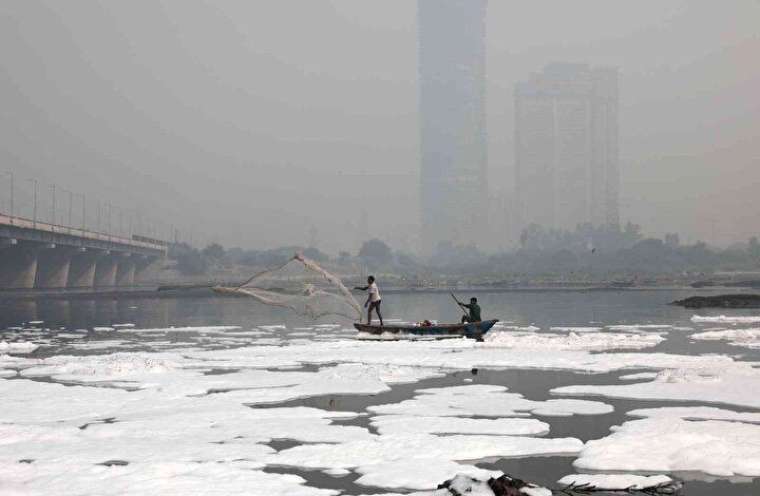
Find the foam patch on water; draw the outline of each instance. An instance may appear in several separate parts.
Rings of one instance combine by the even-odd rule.
[[[145,490],[139,481],[149,467],[175,464],[179,466],[213,464],[225,468],[224,475],[232,480],[249,481],[235,471],[244,469],[235,464],[245,461],[244,470],[254,471],[267,464],[359,472],[361,484],[377,484],[408,488],[432,488],[442,481],[462,472],[485,475],[484,471],[461,464],[460,460],[490,457],[577,453],[583,445],[578,439],[552,439],[497,435],[461,435],[439,436],[419,432],[375,435],[360,427],[332,424],[333,418],[357,416],[352,412],[327,412],[310,408],[248,408],[242,405],[240,395],[280,389],[276,387],[192,397],[178,395],[174,389],[156,388],[128,392],[112,388],[72,386],[22,380],[0,381],[0,395],[4,399],[0,427],[0,474],[19,465],[18,460],[27,459],[35,461],[16,472],[9,480],[28,489],[49,483],[48,492],[57,487],[55,479],[65,474],[72,487],[88,487],[87,491],[105,495],[124,487],[113,483],[111,474],[118,474]],[[325,369],[321,384],[345,383],[341,387],[353,387],[367,376],[355,364]],[[159,478],[165,489],[161,494],[172,494],[194,487],[207,488],[216,481],[213,476],[196,480],[197,486],[188,486],[169,473]],[[276,453],[266,444],[275,439],[291,439],[308,444]],[[519,418],[519,423],[512,423],[512,433],[536,432],[542,423]],[[99,480],[91,480],[92,468],[113,461],[129,465],[113,468]],[[270,383],[287,378],[320,375],[320,373],[271,373]],[[157,362],[161,369],[159,376],[183,371]],[[505,422],[493,422],[487,430],[504,432]],[[466,427],[471,430],[483,430],[484,423],[477,422]],[[283,494],[299,494],[301,481],[292,490]],[[311,395],[320,387],[317,383],[306,389]],[[454,419],[455,430],[461,430],[460,419]],[[267,385],[263,377],[256,378],[260,385]],[[133,373],[138,367],[128,367],[127,374]],[[439,430],[447,430],[442,419]],[[378,376],[376,371],[368,375],[373,379]],[[124,373],[121,364],[116,374]],[[236,374],[217,376],[222,379]],[[259,488],[245,487],[256,492]]]
[[[241,328],[238,326],[179,326],[177,327],[155,328],[139,328],[129,329],[128,332],[133,333],[163,334],[174,333],[223,333],[227,331],[237,331]]]
[[[389,415],[387,416],[376,416],[371,419],[371,424],[381,435],[422,433],[433,434],[478,434],[501,435],[536,436],[548,434],[550,425],[535,419],[517,418],[479,419],[452,417],[412,416],[398,415]]]
[[[721,367],[693,367],[662,370],[653,381],[622,385],[587,385],[562,387],[551,390],[554,394],[569,395],[585,395],[648,400],[667,400],[698,401],[739,405],[760,408],[760,397],[746,392],[760,390],[760,370],[753,368],[751,364],[743,362],[733,362]]]
[[[760,476],[760,426],[735,422],[715,421],[688,421],[680,418],[663,416],[631,421],[616,427],[611,435],[602,439],[587,442],[579,457],[574,463],[576,467],[587,470],[618,471],[678,472],[696,471],[717,476]]]
[[[521,494],[525,494],[527,496],[553,496],[553,492],[548,489],[539,487],[522,488],[520,491]]]
[[[0,385],[0,397],[4,398],[0,415],[0,421],[14,423],[55,422],[97,418],[101,415],[107,415],[122,409],[138,396],[131,396],[125,391],[113,389],[83,387],[77,386],[70,388],[62,385],[24,380],[1,380]]]
[[[651,379],[655,379],[659,375],[655,372],[644,372],[640,373],[623,375],[619,377],[620,380],[629,381],[642,380]]]
[[[279,346],[283,344],[284,340],[277,338],[258,338],[260,339],[255,339],[251,341],[254,344],[260,346]]]
[[[583,486],[600,490],[641,490],[653,488],[670,484],[674,481],[669,477],[664,475],[647,476],[628,474],[574,474],[563,477],[558,483],[567,486]]]
[[[303,364],[358,363],[370,365],[382,365],[386,364],[436,369],[469,370],[473,368],[555,369],[585,372],[608,372],[624,369],[657,369],[687,367],[731,367],[735,362],[730,357],[712,356],[695,356],[658,353],[591,353],[587,350],[573,350],[567,335],[563,340],[559,338],[535,341],[530,348],[498,346],[467,339],[456,339],[440,341],[418,341],[366,342],[355,340],[323,341],[311,341],[307,344],[284,346],[257,346],[233,349],[208,351],[188,350],[185,354],[188,358],[197,359],[221,368],[273,368]],[[613,348],[623,344],[616,339],[599,338]],[[643,342],[651,344],[662,339],[654,332],[654,338],[645,338]],[[590,347],[591,341],[579,341],[579,346]],[[601,344],[596,342],[592,351],[599,351]],[[526,344],[531,342],[528,337],[520,337]],[[599,333],[608,336],[613,335],[609,333]]]
[[[759,388],[758,371],[749,364],[718,356],[687,356],[657,353],[591,353],[588,343],[605,335],[616,337],[606,343],[616,348],[618,335],[602,332],[571,335],[554,333],[523,333],[524,346],[505,347],[463,339],[419,342],[297,341],[285,346],[253,346],[246,342],[251,336],[233,336],[222,330],[218,337],[197,338],[203,343],[172,343],[167,337],[160,341],[88,341],[72,346],[188,346],[182,350],[79,356],[58,356],[41,359],[0,354],[0,367],[21,369],[23,377],[88,385],[70,386],[21,379],[0,380],[0,426],[0,478],[16,469],[10,481],[28,491],[49,484],[53,494],[60,478],[69,479],[72,487],[99,494],[123,494],[138,486],[141,477],[157,476],[163,494],[190,494],[207,490],[220,477],[227,477],[230,486],[218,485],[231,494],[236,494],[235,480],[250,485],[263,466],[277,464],[360,475],[360,483],[412,489],[431,488],[461,472],[486,475],[464,461],[494,457],[577,453],[584,445],[578,440],[534,437],[546,434],[547,424],[527,416],[594,415],[609,413],[613,407],[602,402],[573,399],[529,400],[500,386],[478,385],[420,390],[412,400],[368,408],[377,416],[370,419],[379,436],[361,427],[332,423],[335,418],[350,418],[359,413],[326,412],[305,408],[247,408],[319,395],[386,393],[392,384],[410,383],[442,375],[443,371],[479,368],[537,368],[591,372],[644,369],[662,370],[644,386],[657,388],[645,393],[704,401],[719,398],[748,401]],[[720,412],[648,413],[643,421],[753,422],[752,414]],[[261,485],[273,494],[333,494],[304,486],[301,478],[274,479]],[[278,438],[311,444],[277,452],[266,444]],[[118,459],[130,463],[123,467],[103,467],[97,464]],[[300,367],[315,364],[319,370],[300,371],[264,370]],[[236,349],[200,349],[221,342]],[[166,467],[166,477],[151,472],[155,466]],[[219,466],[220,473],[204,472],[206,466]],[[628,339],[645,340],[649,337],[629,333]],[[18,464],[23,457],[38,460],[31,464]],[[259,491],[259,486],[245,486],[247,493]],[[630,388],[641,384],[626,384],[613,387]]]
[[[442,482],[456,476],[465,476],[483,479],[501,475],[501,472],[489,471],[470,465],[462,464],[447,460],[400,460],[357,467],[355,471],[363,475],[355,481],[359,485],[393,488],[427,489],[436,487]],[[481,488],[487,484],[481,483],[476,486],[453,486],[454,489],[459,489],[458,494],[465,494],[469,496],[487,496],[486,492]],[[426,493],[432,496],[436,493]],[[494,496],[492,491],[490,496]]]
[[[454,462],[467,459],[479,459],[492,457],[571,454],[580,450],[584,444],[576,438],[549,439],[514,436],[470,436],[456,435],[440,437],[422,434],[376,436],[369,439],[333,445],[303,445],[282,451],[270,457],[270,463],[289,466],[305,467],[315,469],[353,469],[365,475],[356,483],[416,489],[434,488],[441,482],[462,472],[462,466]]]
[[[708,323],[739,324],[747,324],[760,323],[760,316],[728,316],[724,315],[716,316],[706,316],[692,315],[691,321],[695,323]]]
[[[33,343],[25,342],[12,342],[0,341],[0,353],[5,353],[24,354],[31,353],[39,348],[39,345]]]
[[[659,324],[627,324],[625,325],[611,325],[606,327],[611,331],[634,332],[642,332],[656,330],[664,330],[673,329],[673,325]]]
[[[198,395],[213,391],[225,392],[236,397],[242,403],[254,404],[282,402],[305,397],[330,394],[374,394],[389,391],[389,384],[416,382],[423,379],[442,376],[440,371],[406,366],[346,364],[323,368],[316,372],[276,372],[264,370],[241,370],[221,375],[207,375],[203,373],[218,367],[213,363],[190,359],[178,352],[161,353],[115,353],[107,355],[59,356],[25,362],[22,375],[26,377],[51,377],[56,380],[71,383],[103,385],[128,389],[155,389],[177,395]]]
[[[693,339],[709,341],[723,340],[728,341],[730,345],[744,347],[754,349],[760,349],[760,328],[750,328],[746,329],[737,329],[709,331],[694,334],[690,335]]]
[[[170,371],[180,366],[171,360],[172,356],[156,354],[144,354],[116,353],[107,355],[73,356],[60,355],[41,360],[37,364],[22,371],[22,376],[52,376],[59,380],[66,381],[98,382],[108,380],[121,380],[137,382],[146,375],[159,374]]]
[[[270,336],[272,333],[271,331],[255,330],[251,330],[245,331],[241,330],[239,331],[227,331],[223,334],[226,336],[252,337]]]
[[[295,439],[304,442],[338,443],[365,439],[371,436],[365,429],[353,426],[332,425],[332,419],[354,417],[352,412],[329,412],[305,407],[261,409],[252,409],[218,395],[193,398],[173,396],[160,391],[148,390],[129,393],[115,389],[65,386],[24,380],[0,381],[0,394],[3,398],[0,428],[0,476],[5,490],[16,485],[25,494],[66,494],[81,486],[81,494],[136,494],[124,489],[129,484],[141,495],[156,483],[160,494],[194,494],[208,492],[211,487],[225,494],[256,493],[263,487],[271,489],[272,494],[333,494],[301,486],[304,481],[297,477],[279,485],[249,486],[256,480],[247,478],[248,473],[265,465],[264,461],[275,451],[265,444],[276,438]],[[219,475],[229,480],[216,486],[214,473],[197,472],[197,478],[176,478],[172,472],[150,472],[152,466],[179,466],[184,472],[189,464],[199,468],[205,465],[220,467]],[[99,464],[113,460],[127,463],[126,467],[97,468]],[[142,478],[150,474],[158,479],[145,485]],[[29,464],[19,464],[19,460],[34,460]],[[103,419],[115,419],[114,424]]]
[[[498,322],[493,327],[494,330],[507,330],[527,332],[536,332],[541,330],[541,328],[534,325],[520,326],[522,325],[511,325],[506,323]]]
[[[445,388],[433,388],[419,390],[415,398],[392,404],[371,406],[367,409],[375,414],[426,417],[504,417],[525,416],[530,413],[547,416],[598,415],[613,412],[613,407],[604,403],[593,401],[561,399],[542,401],[529,400],[516,393],[508,393],[506,387],[493,385],[465,385]]]
[[[287,326],[283,324],[272,324],[270,325],[263,325],[257,326],[258,329],[270,332],[271,333],[279,331],[287,330]]]
[[[688,420],[723,420],[737,422],[756,423],[760,424],[760,413],[740,412],[711,407],[663,407],[659,408],[639,409],[627,412],[627,415],[634,417],[649,418],[661,417],[678,418]]]
[[[158,494],[169,496],[185,496],[191,494],[216,494],[228,496],[248,496],[252,494],[260,494],[270,496],[335,496],[339,491],[307,487],[303,478],[289,474],[266,473],[255,469],[256,465],[244,461],[220,462],[190,462],[132,463],[126,466],[111,466],[95,465],[72,476],[72,463],[36,462],[29,464],[0,464],[0,477],[3,481],[3,494],[10,496],[45,496],[53,494],[95,494],[105,496],[143,496],[147,494]]]
[[[276,372],[281,376],[291,376],[294,383],[286,387],[249,390],[239,390],[224,394],[243,403],[255,405],[277,403],[314,396],[319,396],[336,394],[369,395],[390,391],[389,384],[413,382],[427,378],[437,377],[441,374],[437,371],[407,367],[375,365],[369,366],[357,364],[341,364],[334,367],[324,368],[315,373],[309,372]]]
[[[550,328],[551,331],[560,332],[582,333],[591,332],[599,332],[604,329],[600,327],[584,327],[580,326],[578,327],[556,326]]]
[[[577,334],[573,332],[566,334],[536,333],[507,332],[492,332],[485,336],[485,345],[520,349],[525,350],[550,350],[573,351],[582,350],[597,351],[613,349],[642,349],[655,346],[666,339],[660,335],[652,333],[642,334],[620,334],[593,332]]]

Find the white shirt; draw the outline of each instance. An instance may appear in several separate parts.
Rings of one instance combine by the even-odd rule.
[[[377,286],[374,282],[369,285],[368,289],[369,297],[371,302],[377,302],[381,300],[381,298],[378,287]]]

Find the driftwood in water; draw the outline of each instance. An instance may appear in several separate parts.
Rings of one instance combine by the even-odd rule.
[[[760,308],[760,295],[754,294],[731,294],[727,295],[707,296],[696,296],[672,302],[672,305],[682,306],[686,308]]]
[[[552,490],[552,496],[574,496],[597,495],[620,495],[657,496],[682,496],[683,483],[678,481],[673,481],[642,489],[630,488],[613,490],[597,488],[591,485],[586,484],[582,485],[572,485],[560,490]]]

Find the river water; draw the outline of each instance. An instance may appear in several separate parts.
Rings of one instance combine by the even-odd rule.
[[[24,357],[36,360],[58,355],[99,354],[121,351],[151,351],[151,342],[161,343],[162,350],[172,350],[172,340],[185,349],[197,345],[207,350],[264,345],[286,346],[314,342],[351,340],[355,337],[349,322],[338,322],[342,325],[322,334],[312,323],[285,310],[262,306],[245,298],[196,297],[140,298],[52,298],[0,300],[0,340],[19,341],[22,334],[43,346]],[[516,328],[532,328],[536,333],[548,332],[553,327],[589,327],[669,325],[659,331],[665,339],[654,347],[631,351],[635,353],[659,352],[686,355],[725,354],[739,360],[760,361],[760,351],[731,345],[725,341],[702,341],[690,339],[688,329],[698,330],[692,320],[694,311],[668,305],[671,301],[693,295],[693,290],[627,290],[623,291],[514,291],[477,294],[485,318],[497,318]],[[555,398],[550,389],[579,384],[621,384],[620,376],[634,371],[589,374],[576,371],[484,366],[473,370],[448,370],[440,376],[392,386],[390,391],[372,395],[328,394],[284,401],[266,407],[308,406],[330,411],[365,412],[369,406],[398,403],[414,397],[417,389],[472,385],[501,385],[536,402]],[[611,427],[633,420],[625,413],[640,408],[707,405],[711,401],[665,401],[601,398],[591,398],[614,406],[614,412],[601,415],[534,416],[551,426],[551,437],[575,437],[584,442],[609,436]],[[384,292],[383,309],[385,319],[456,321],[461,314],[448,295],[416,292]],[[573,466],[574,456],[531,457],[477,460],[478,467],[502,471],[523,479],[554,487],[559,477],[576,472]],[[686,481],[684,493],[690,496],[760,494],[759,479],[712,476],[700,473],[685,472],[673,474]],[[298,474],[311,487],[339,490],[345,494],[369,494],[394,492],[383,488],[356,484],[359,474],[332,476],[319,471],[273,465],[264,468],[265,472]],[[236,326],[245,331],[265,327],[271,330],[264,340],[247,342],[239,336],[229,339],[223,335],[191,332],[157,334],[134,332],[142,328]],[[336,424],[357,426],[376,432],[367,416],[335,420]],[[283,439],[269,444],[278,452],[301,444]],[[751,407],[727,406],[734,411],[755,412]],[[726,312],[701,310],[702,317]],[[753,315],[751,311],[731,311],[731,315]],[[299,370],[317,370],[319,365],[305,366]],[[103,341],[104,347],[87,346]],[[471,296],[462,292],[461,299]],[[49,377],[34,380],[56,380]]]

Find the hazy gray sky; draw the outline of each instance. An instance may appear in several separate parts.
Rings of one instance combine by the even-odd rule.
[[[320,247],[333,251],[345,246],[354,249],[362,208],[369,212],[370,232],[398,247],[412,248],[418,231],[418,164],[416,3],[412,0],[323,0],[119,2],[10,0],[0,3],[0,169],[13,170],[21,177],[37,177],[126,206],[139,206],[144,213],[229,244],[256,247],[307,243],[312,224],[318,228]],[[653,235],[677,230],[688,240],[703,239],[725,243],[760,234],[760,62],[760,3],[756,0],[523,1],[491,1],[488,16],[488,114],[490,186],[493,194],[510,194],[513,174],[513,84],[554,60],[616,65],[621,69],[621,109],[622,219],[640,223]]]

